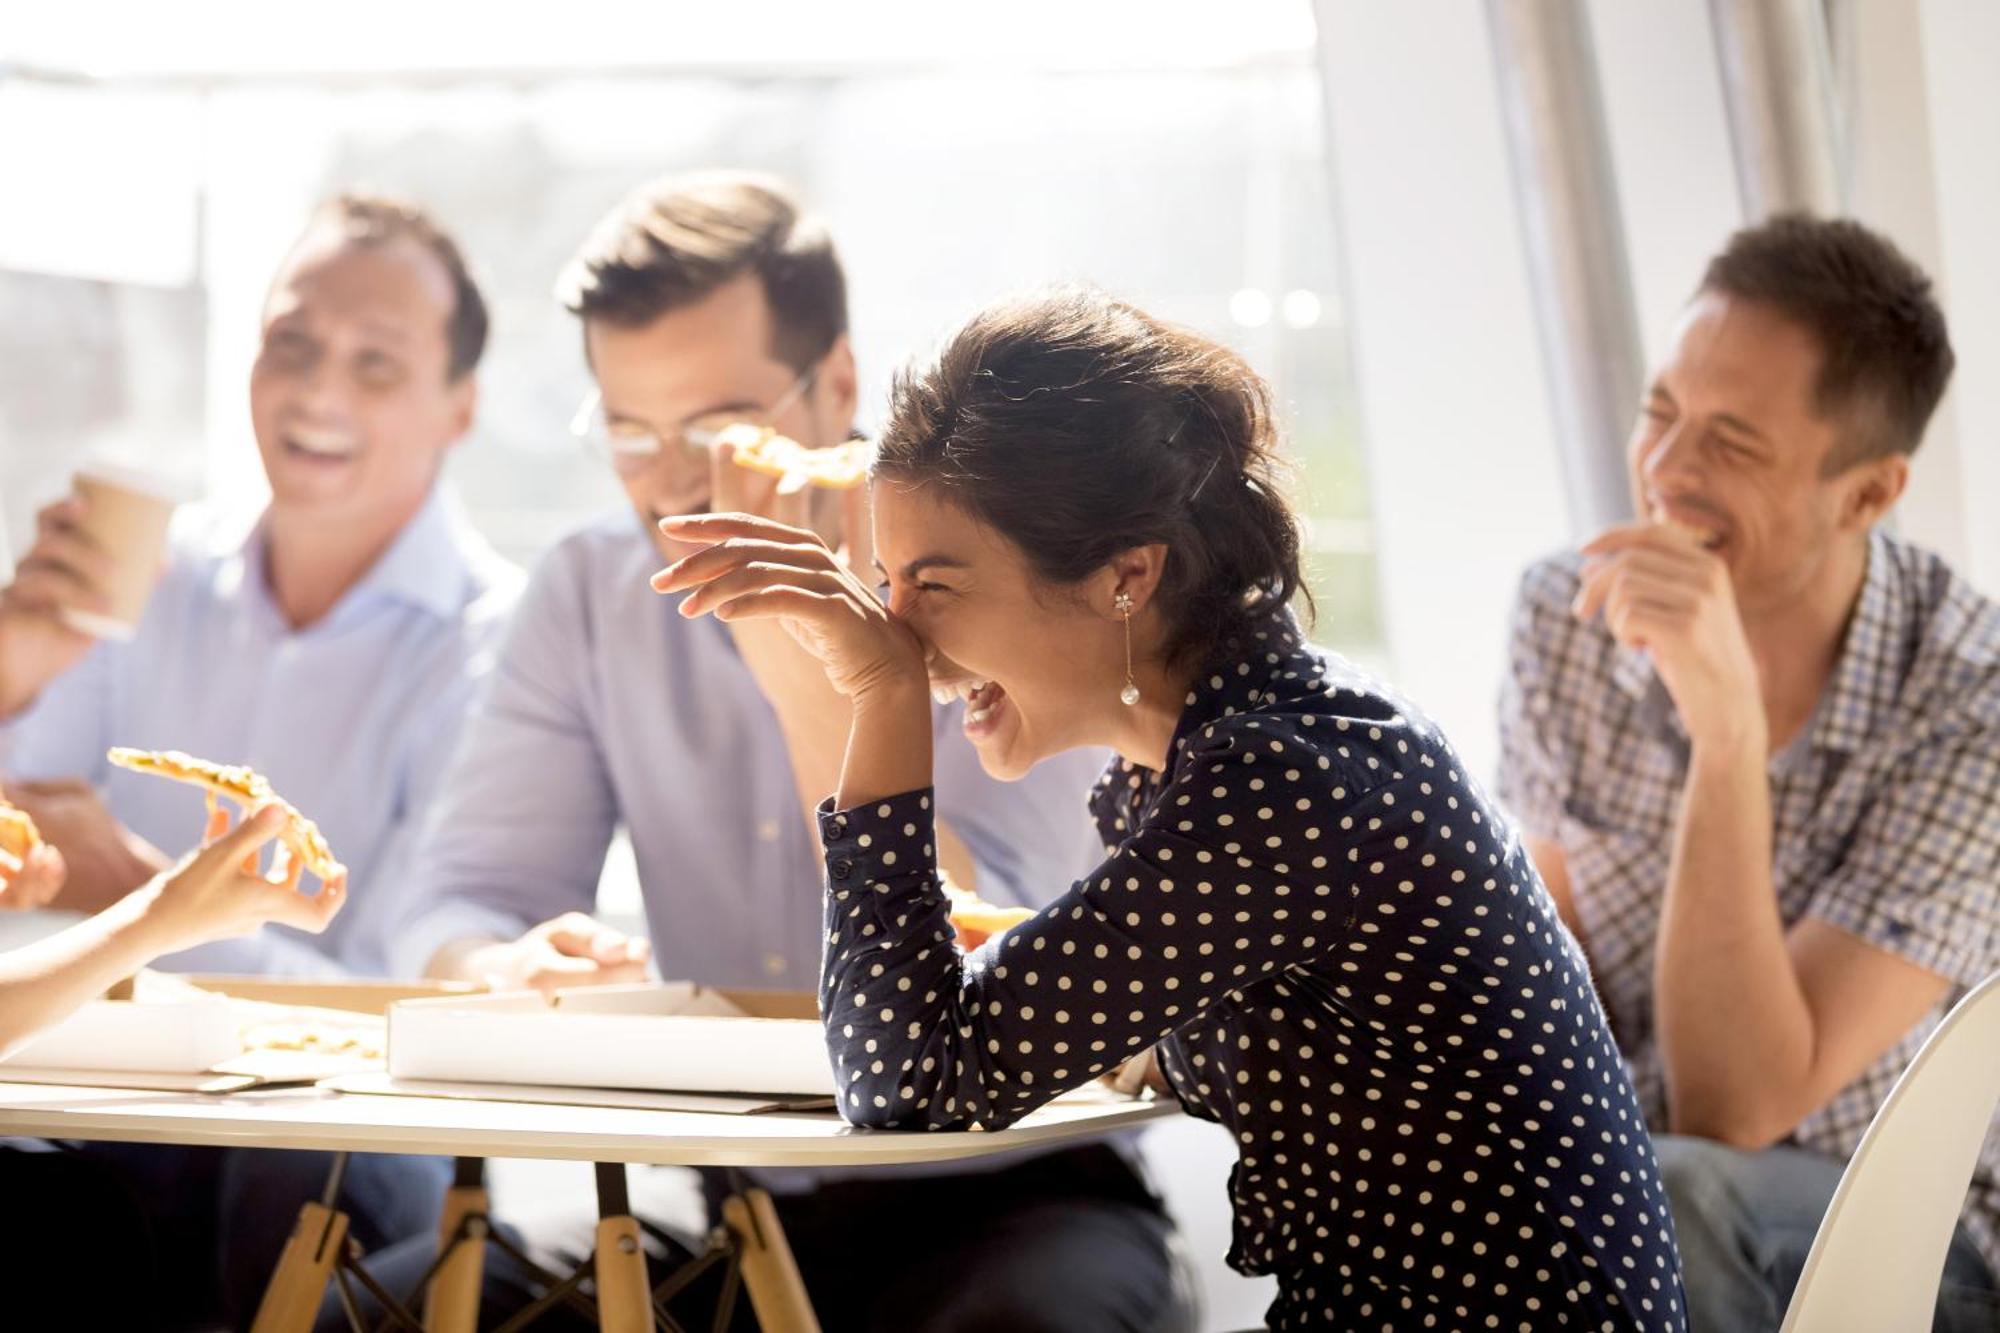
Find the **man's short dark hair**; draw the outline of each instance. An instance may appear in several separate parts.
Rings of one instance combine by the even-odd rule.
[[[489,333],[488,307],[454,238],[425,209],[408,200],[366,191],[348,191],[325,201],[314,211],[306,235],[325,225],[335,228],[346,243],[368,246],[385,244],[408,239],[436,257],[452,284],[454,300],[446,329],[449,349],[448,378],[454,383],[473,371],[482,357]]]
[[[640,328],[670,311],[693,304],[747,272],[758,276],[774,321],[773,355],[801,373],[823,357],[847,328],[845,275],[831,239],[819,221],[806,215],[782,184],[767,177],[739,172],[708,172],[659,180],[637,190],[600,223],[564,271],[558,283],[558,297],[572,314],[620,327]]]
[[[1956,364],[1944,318],[1926,274],[1886,238],[1850,219],[1822,219],[1794,212],[1739,231],[1708,266],[1700,288],[1769,307],[1807,329],[1821,349],[1821,362],[1814,390],[1814,408],[1823,417],[1842,418],[1842,435],[1825,464],[1828,476],[1862,461],[1915,452]]]

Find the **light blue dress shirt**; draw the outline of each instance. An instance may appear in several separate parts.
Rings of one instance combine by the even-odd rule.
[[[244,538],[177,530],[170,564],[131,642],[101,644],[0,731],[0,770],[18,779],[82,777],[98,786],[116,817],[171,856],[196,844],[203,829],[203,795],[191,786],[112,768],[104,758],[110,745],[182,750],[217,762],[250,765],[319,826],[349,871],[349,903],[321,937],[274,925],[247,939],[219,941],[173,956],[162,965],[183,970],[306,975],[385,971],[385,931],[407,886],[407,860],[478,681],[487,671],[523,579],[467,525],[443,490],[435,492],[364,577],[320,621],[300,631],[288,626],[267,588],[261,521]]]
[[[686,621],[647,581],[664,561],[629,512],[566,537],[544,557],[531,579],[492,677],[465,730],[411,880],[407,917],[395,931],[389,960],[396,973],[417,975],[441,945],[468,937],[515,938],[527,927],[568,911],[591,912],[604,856],[619,824],[629,829],[659,974],[713,984],[813,991],[818,982],[823,934],[822,854],[802,808],[778,720],[738,656],[727,627],[707,617]],[[983,897],[1039,905],[1059,895],[1103,854],[1087,815],[1088,791],[1105,762],[1102,752],[1075,752],[1049,759],[1018,783],[987,777],[960,730],[961,705],[936,709],[936,780],[941,814],[967,844],[977,863]]]

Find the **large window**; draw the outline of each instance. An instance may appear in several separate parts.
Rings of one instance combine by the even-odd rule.
[[[11,184],[0,233],[0,495],[17,548],[30,511],[89,450],[141,452],[198,476],[213,497],[251,504],[261,486],[242,405],[258,306],[271,269],[315,198],[347,185],[411,194],[457,230],[488,287],[496,319],[475,434],[451,468],[477,523],[508,554],[524,563],[565,527],[617,499],[607,477],[575,448],[565,428],[586,386],[576,329],[550,297],[554,275],[596,218],[634,184],[660,172],[712,164],[760,167],[790,179],[829,220],[850,266],[855,338],[864,376],[864,426],[879,416],[890,372],[984,300],[1045,281],[1090,280],[1236,345],[1273,381],[1312,517],[1312,575],[1322,639],[1373,658],[1382,636],[1366,492],[1355,429],[1318,81],[1308,48],[1282,43],[1216,60],[1211,52],[1118,66],[1074,57],[1061,67],[1023,57],[964,68],[931,61],[700,65],[634,74],[628,53],[606,53],[625,72],[452,70],[367,77],[125,76],[94,83],[0,74],[0,164]]]

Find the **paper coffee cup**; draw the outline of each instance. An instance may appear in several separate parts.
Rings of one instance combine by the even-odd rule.
[[[176,502],[164,480],[137,470],[96,463],[78,472],[72,481],[76,494],[85,502],[80,527],[110,555],[113,563],[104,589],[110,606],[104,614],[66,607],[62,616],[73,628],[103,639],[124,640],[132,639],[161,569],[168,527]]]

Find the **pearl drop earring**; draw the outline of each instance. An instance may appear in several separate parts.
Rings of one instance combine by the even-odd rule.
[[[1119,695],[1121,703],[1127,706],[1134,706],[1140,701],[1141,695],[1134,678],[1132,664],[1131,623],[1133,600],[1130,594],[1122,591],[1116,594],[1114,601],[1115,609],[1123,616],[1124,624],[1126,671],[1126,682]]]

